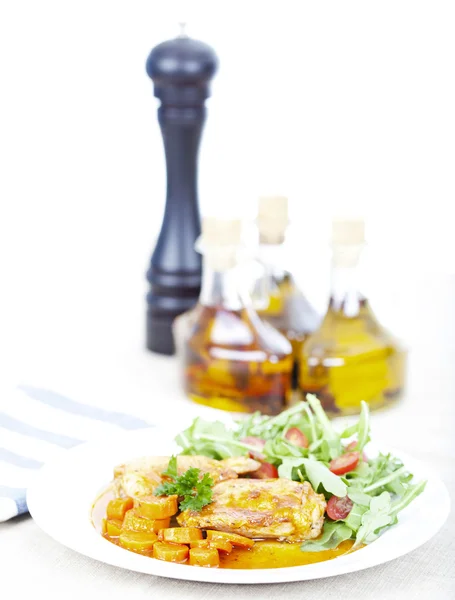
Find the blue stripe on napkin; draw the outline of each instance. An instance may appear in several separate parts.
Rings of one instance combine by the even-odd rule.
[[[4,448],[0,448],[0,461],[4,461],[19,467],[26,468],[40,468],[43,463],[36,460],[32,458],[25,457],[17,454]]]
[[[26,488],[13,488],[6,486],[0,485],[0,503],[3,498],[11,500],[15,503],[16,507],[16,514],[11,514],[7,517],[10,518],[28,512],[28,509],[26,503]],[[0,513],[0,521],[2,520]]]
[[[34,427],[4,413],[0,412],[0,426],[11,431],[58,445],[65,448],[70,448],[82,442],[79,440]]]
[[[93,423],[100,422],[100,436],[110,425],[115,434],[116,428],[131,430],[153,426],[142,419],[120,412],[110,411],[77,402],[52,391],[28,386],[20,386],[12,392],[17,396],[11,400],[16,406],[15,414],[21,417],[17,418],[5,412],[0,412],[0,440],[2,445],[0,449],[0,522],[21,514],[28,512],[26,501],[26,485],[30,475],[44,464],[33,454],[45,447],[47,456],[60,453],[62,449],[67,449],[85,441],[59,433],[59,417],[62,424],[62,415],[66,413],[64,420],[66,425],[65,434],[68,430],[68,415],[74,415],[79,424],[75,429],[81,434],[85,432],[85,428],[80,426],[81,420],[88,419],[92,436],[97,434],[98,428],[93,429]],[[37,403],[31,412],[41,417],[40,427],[34,425],[32,415],[27,413],[27,407],[22,411],[17,408],[25,398],[23,394]],[[14,448],[8,448],[7,440],[14,440]],[[2,440],[1,429],[8,431],[8,436],[4,435]],[[22,415],[28,416],[28,422],[22,420]],[[42,405],[42,413],[38,412]],[[45,423],[46,430],[41,426]],[[53,409],[49,415],[49,408]],[[28,409],[30,414],[30,403]]]
[[[70,413],[113,424],[129,430],[150,427],[150,424],[138,418],[123,413],[111,411],[107,411],[97,407],[91,406],[74,401],[54,392],[28,386],[19,386],[19,389],[23,391],[35,399],[47,405]]]

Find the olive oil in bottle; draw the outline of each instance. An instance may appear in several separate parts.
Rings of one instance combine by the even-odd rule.
[[[181,344],[184,373],[184,384],[187,395],[195,402],[212,407],[233,412],[253,412],[258,410],[265,414],[277,414],[286,407],[291,393],[292,348],[288,340],[269,324],[261,320],[253,308],[250,299],[242,288],[242,266],[240,259],[240,251],[242,246],[241,222],[237,220],[223,220],[208,218],[203,220],[200,248],[203,254],[203,281],[199,302],[180,326],[180,336],[186,326],[187,331]]]
[[[316,393],[325,409],[334,414],[353,414],[359,412],[361,400],[367,401],[372,409],[379,408],[400,397],[405,384],[405,370],[406,354],[391,334],[382,327],[373,313],[368,300],[360,293],[358,278],[358,264],[364,244],[364,221],[347,221],[337,220],[332,223],[332,245],[333,249],[331,295],[327,312],[318,330],[308,337],[303,346],[300,364],[299,385],[303,394]]]
[[[259,198],[258,216],[257,223],[259,234],[259,262],[263,265],[264,275],[256,285],[258,301],[258,314],[282,333],[292,345],[294,361],[294,384],[297,384],[297,373],[302,347],[309,334],[317,328],[321,319],[297,285],[290,271],[286,269],[286,251],[285,238],[289,220],[288,215],[288,199],[283,196],[268,196]]]

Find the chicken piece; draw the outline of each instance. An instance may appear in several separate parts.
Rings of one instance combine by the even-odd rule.
[[[117,466],[114,470],[114,482],[118,495],[124,495],[134,497],[138,497],[151,494],[156,487],[162,483],[162,474],[167,468],[171,457],[165,456],[156,457],[142,457],[125,464]],[[202,474],[209,473],[212,477],[215,483],[230,479],[237,479],[237,474],[254,471],[261,465],[257,462],[247,457],[236,457],[224,461],[220,461],[203,456],[186,456],[178,455],[177,460],[177,469],[179,476],[192,467],[199,468]],[[231,460],[235,461],[230,464]]]
[[[298,483],[284,478],[278,479],[233,479],[216,484],[213,489],[213,501],[199,512],[188,510],[182,512],[177,518],[180,526],[210,529],[238,534],[251,538],[277,539],[282,541],[299,542],[318,537],[322,529],[326,504],[324,495],[315,493],[309,482]]]
[[[235,471],[239,475],[250,473],[256,471],[260,468],[261,464],[260,462],[251,458],[243,456],[238,456],[234,457],[230,457],[219,462],[225,466]]]

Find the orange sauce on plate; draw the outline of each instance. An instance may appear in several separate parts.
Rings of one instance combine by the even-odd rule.
[[[252,549],[234,548],[229,555],[220,553],[220,568],[229,569],[258,569],[277,568],[299,566],[321,562],[333,559],[346,553],[350,550],[354,542],[350,541],[342,542],[336,549],[316,552],[305,552],[300,549],[301,543],[290,543],[267,540],[256,541]],[[112,543],[118,545],[118,538],[110,537],[106,534],[102,536]],[[147,552],[143,554],[151,557],[152,553]]]
[[[299,566],[321,562],[335,558],[349,551],[354,542],[350,541],[342,542],[336,549],[317,552],[305,552],[300,549],[301,543],[289,543],[267,540],[257,541],[253,547],[249,550],[238,548],[234,548],[229,555],[224,555],[220,554],[220,567],[232,569],[260,569]]]

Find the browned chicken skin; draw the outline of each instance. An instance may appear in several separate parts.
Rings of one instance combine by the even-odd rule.
[[[213,489],[213,501],[199,512],[185,510],[176,518],[181,526],[216,530],[238,534],[251,538],[260,538],[275,539],[292,542],[299,542],[319,536],[323,526],[326,503],[323,495],[315,493],[309,482],[299,483],[284,478],[267,480],[255,479],[231,479],[216,484]]]
[[[132,497],[151,494],[156,487],[162,483],[162,473],[168,468],[170,456],[158,456],[156,457],[142,457],[118,466],[114,470],[114,481],[118,493]],[[247,457],[234,457],[219,461],[203,456],[186,456],[178,455],[177,460],[177,469],[179,476],[192,467],[200,469],[202,474],[209,473],[212,477],[215,483],[236,478],[241,474],[256,471],[260,466],[259,462]]]

